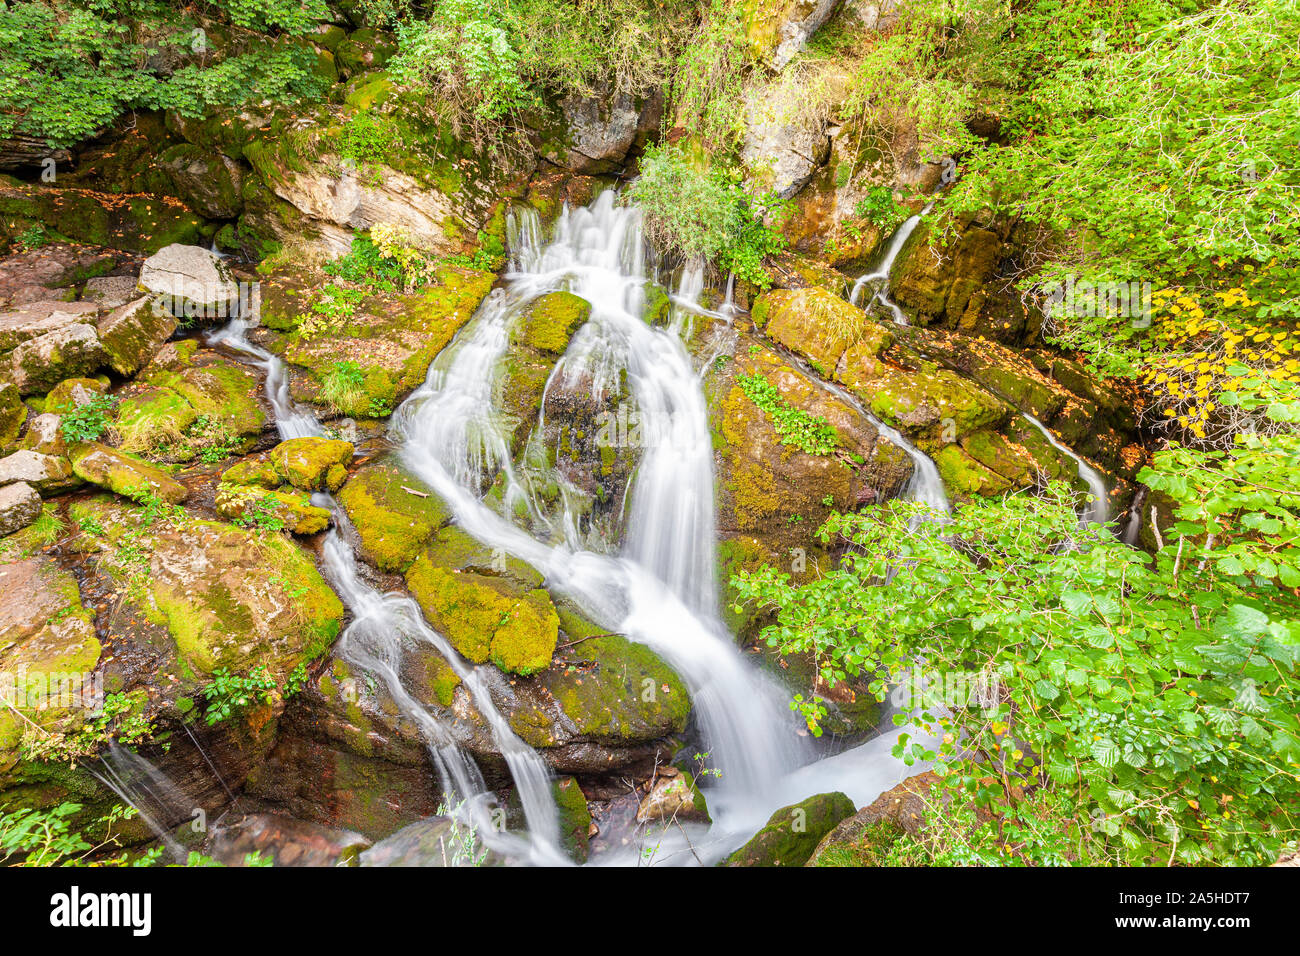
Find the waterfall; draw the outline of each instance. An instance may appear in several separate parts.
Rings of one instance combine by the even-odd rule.
[[[474,485],[462,480],[469,432],[453,419],[475,416],[486,430],[496,427],[489,409],[471,408],[453,393],[478,387],[483,376],[467,349],[439,359],[424,385],[395,414],[392,430],[407,466],[452,505],[459,524],[474,537],[527,561],[545,574],[548,586],[573,598],[601,623],[655,650],[688,684],[712,765],[722,772],[708,793],[722,844],[745,836],[779,805],[781,779],[807,757],[782,691],[747,664],[717,617],[712,447],[702,387],[682,340],[673,330],[649,327],[641,318],[646,282],[639,210],[617,206],[608,191],[585,209],[564,209],[550,245],[533,257],[517,257],[521,271],[508,275],[507,301],[521,304],[544,291],[567,289],[592,303],[592,317],[573,339],[563,361],[568,369],[594,370],[597,383],[622,370],[641,413],[645,440],[631,495],[631,517],[621,556],[613,556],[540,543],[480,501]],[[511,322],[493,306],[486,306],[462,336],[474,342],[486,326]],[[676,307],[689,312],[699,293],[689,269],[675,298]]]
[[[550,774],[540,756],[515,735],[493,703],[487,683],[489,670],[470,667],[442,636],[425,623],[417,604],[405,594],[382,594],[360,579],[355,553],[339,529],[347,527],[347,518],[331,494],[314,495],[313,503],[332,512],[335,527],[327,534],[321,554],[325,575],[353,617],[337,644],[337,654],[382,679],[395,702],[421,731],[442,786],[446,803],[475,828],[490,849],[535,863],[557,865],[567,862],[559,849],[558,817],[550,787]],[[490,814],[491,796],[476,765],[445,726],[405,689],[400,676],[400,666],[407,642],[424,643],[437,651],[460,677],[510,769],[527,818],[529,838],[526,842],[497,830]],[[247,337],[251,321],[237,318],[207,340],[250,355],[265,371],[265,389],[281,440],[325,434],[314,415],[291,401],[285,367],[278,357],[252,344]],[[479,330],[489,343],[472,340],[455,350],[473,366],[481,369],[480,354],[496,341],[500,298],[490,301]],[[528,256],[530,247],[525,243],[519,255]],[[456,412],[466,417],[471,411],[462,407]]]
[[[873,283],[878,284],[874,295],[865,307],[869,311],[876,302],[889,310],[895,323],[903,325],[909,324],[906,316],[898,305],[890,299],[888,294],[891,274],[895,261],[904,245],[923,217],[932,209],[935,202],[931,201],[918,214],[908,217],[895,232],[888,246],[884,257],[876,270],[859,278],[852,288],[849,299],[851,304],[857,305],[865,287]]]
[[[1022,416],[1044,435],[1053,448],[1069,457],[1076,462],[1078,476],[1087,484],[1090,494],[1090,500],[1080,517],[1081,524],[1106,524],[1109,519],[1109,507],[1107,487],[1102,475],[1084,460],[1081,456],[1058,440],[1053,433],[1036,418],[1028,413],[1021,411]]]

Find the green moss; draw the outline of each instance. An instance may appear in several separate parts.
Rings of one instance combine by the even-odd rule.
[[[591,306],[586,300],[566,291],[554,291],[539,297],[521,315],[516,335],[517,340],[526,346],[542,352],[548,352],[558,356],[564,353],[572,336],[590,316]]]
[[[27,406],[23,403],[16,387],[10,381],[0,382],[0,450],[4,449],[16,440],[28,414]]]
[[[76,398],[78,393],[103,394],[109,390],[107,381],[95,378],[78,377],[66,379],[57,384],[47,395],[42,411],[53,414],[64,415],[78,406]]]
[[[883,820],[875,824],[865,827],[850,840],[830,842],[824,845],[808,862],[808,866],[823,867],[879,867],[887,865],[889,852],[895,843],[904,836],[904,831],[891,821]]]
[[[549,666],[557,644],[559,623],[558,616],[547,592],[537,589],[526,594],[512,606],[503,622],[491,639],[491,660],[502,671],[524,675],[535,673]]]
[[[451,518],[451,511],[440,498],[391,458],[363,467],[341,488],[339,500],[352,522],[360,538],[363,555],[383,571],[406,571],[427,540]]]
[[[729,866],[801,866],[810,858],[823,837],[839,823],[857,811],[853,801],[842,792],[815,795],[799,803],[777,810],[762,829],[742,847],[731,855],[725,863]]]
[[[147,375],[146,380],[152,384],[172,389],[189,402],[198,413],[222,421],[234,435],[252,435],[260,433],[266,422],[266,417],[259,404],[260,386],[257,377],[251,370],[231,362],[222,361],[212,364],[188,368],[180,372],[167,369],[157,370]]]
[[[160,446],[181,441],[184,431],[198,419],[198,412],[183,396],[170,388],[152,388],[124,400],[118,405],[114,427],[120,438],[119,445],[124,451],[147,452]]]
[[[334,466],[345,466],[351,461],[355,448],[350,442],[316,437],[303,437],[282,442],[268,453],[268,458],[279,475],[293,487],[308,491],[325,490],[335,491],[341,485],[339,469]],[[346,478],[346,469],[341,475]]]
[[[562,777],[553,782],[552,789],[558,813],[561,845],[577,863],[583,863],[587,860],[592,819],[585,795],[580,788],[576,779],[572,777]]]
[[[188,494],[188,489],[161,470],[120,451],[95,443],[73,445],[68,452],[74,473],[83,480],[106,488],[125,497],[140,500],[149,495],[155,495],[171,503],[181,502]]]

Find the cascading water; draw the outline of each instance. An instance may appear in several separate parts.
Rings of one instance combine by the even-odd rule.
[[[1045,436],[1047,441],[1058,451],[1066,455],[1076,462],[1078,475],[1088,485],[1091,499],[1080,517],[1082,524],[1106,524],[1109,519],[1109,507],[1107,487],[1105,481],[1099,472],[1090,465],[1078,454],[1058,440],[1050,430],[1032,415],[1022,411],[1022,416]]]
[[[615,206],[608,192],[586,209],[566,210],[557,225],[555,238],[540,255],[515,257],[522,271],[510,275],[512,301],[519,302],[548,290],[568,289],[593,304],[589,324],[575,336],[564,361],[569,370],[587,369],[599,389],[609,374],[625,370],[646,436],[632,494],[631,515],[622,558],[542,544],[484,505],[460,476],[472,450],[456,441],[469,432],[447,416],[476,416],[485,429],[493,427],[492,415],[458,400],[455,393],[479,386],[483,367],[467,352],[436,363],[427,381],[395,415],[393,429],[408,467],[450,503],[465,531],[534,565],[545,574],[550,586],[573,597],[600,621],[657,651],[688,682],[713,766],[722,774],[709,796],[722,830],[741,834],[773,806],[762,795],[804,756],[781,693],[747,665],[716,618],[712,449],[701,385],[681,339],[670,330],[650,327],[641,318],[645,282],[639,211]],[[487,307],[464,334],[470,342],[479,340],[485,327],[510,323],[509,314]],[[509,331],[504,328],[494,340],[504,353]]]
[[[868,285],[874,284],[876,288],[874,295],[865,307],[869,312],[877,302],[890,312],[894,322],[903,325],[909,324],[906,316],[900,307],[890,299],[888,294],[892,269],[901,250],[923,216],[929,213],[933,206],[932,202],[924,207],[920,213],[909,217],[900,225],[891,240],[884,257],[876,270],[859,278],[852,288],[849,299],[851,304],[858,305],[864,290]]]
[[[322,563],[326,576],[354,618],[338,642],[337,652],[346,659],[381,678],[396,703],[421,730],[438,773],[446,801],[456,815],[475,827],[486,846],[509,857],[552,866],[566,862],[558,847],[558,818],[550,787],[550,774],[540,756],[515,735],[492,701],[486,669],[470,667],[441,635],[426,625],[415,602],[405,595],[380,593],[360,579],[355,554],[339,529],[347,527],[347,517],[331,495],[315,495],[313,503],[332,512],[335,527],[327,534],[322,550]],[[466,755],[452,733],[404,688],[399,669],[408,643],[424,643],[437,651],[460,677],[510,769],[527,819],[529,839],[524,841],[496,829],[490,813],[491,796],[475,763]],[[280,359],[251,343],[246,334],[256,321],[238,317],[208,340],[252,356],[265,372],[265,389],[281,440],[325,434],[316,416],[291,402],[286,371]],[[488,347],[471,341],[456,351],[473,356]]]

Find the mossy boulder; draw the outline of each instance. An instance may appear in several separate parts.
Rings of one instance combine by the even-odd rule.
[[[278,475],[292,487],[306,491],[337,490],[347,478],[346,467],[354,454],[354,446],[346,441],[316,437],[304,437],[284,441],[268,452],[266,457]]]
[[[188,488],[159,469],[117,450],[98,443],[84,443],[70,446],[69,454],[73,472],[84,481],[103,487],[126,497],[139,500],[154,496],[171,503],[180,502],[188,496]]]
[[[654,821],[712,823],[706,801],[694,778],[674,767],[666,767],[661,770],[659,775],[638,807],[636,818],[639,823],[646,823]]]
[[[51,733],[78,723],[87,706],[93,703],[95,687],[93,675],[103,652],[94,627],[94,614],[83,605],[77,580],[48,557],[41,556],[0,564],[0,590],[7,596],[0,604],[0,697],[12,706],[0,708],[0,775],[17,763],[19,746],[24,733],[33,722]]]
[[[145,389],[122,400],[116,408],[114,428],[118,436],[118,447],[125,452],[147,453],[164,445],[180,441],[185,431],[197,420],[199,413],[185,398],[173,389],[163,387]]]
[[[469,572],[460,572],[434,566],[427,555],[422,555],[411,567],[406,576],[407,585],[432,625],[444,634],[462,655],[476,663],[490,661],[502,671],[526,676],[549,667],[558,639],[559,619],[548,594],[542,588],[521,593],[502,579]]]
[[[0,382],[0,449],[4,449],[16,441],[29,414],[27,406],[23,402],[17,388],[11,381]]]
[[[274,347],[288,363],[308,370],[309,375],[295,377],[291,383],[295,399],[323,404],[339,403],[339,397],[328,398],[324,388],[343,362],[354,363],[362,384],[336,409],[344,414],[369,417],[389,410],[423,382],[434,358],[468,321],[492,286],[492,273],[449,266],[439,268],[431,285],[415,293],[378,293],[365,295],[347,318],[323,333],[305,337],[298,328],[312,312],[322,277],[304,273],[273,274],[262,283],[262,324],[285,334]]]
[[[380,69],[396,53],[397,47],[392,37],[372,28],[367,27],[356,30],[337,42],[334,52],[340,73],[346,76],[371,70]]]
[[[138,510],[99,498],[79,505],[78,516],[104,531],[84,533],[83,546],[95,556],[96,572],[111,581],[136,613],[123,615],[121,628],[141,634],[165,633],[174,647],[174,674],[183,681],[202,681],[219,667],[241,675],[262,664],[279,680],[299,665],[320,656],[338,635],[343,617],[343,606],[319,573],[311,556],[282,535],[261,535],[220,522],[181,517],[146,522]]]
[[[108,382],[103,379],[79,377],[62,380],[46,395],[42,409],[44,413],[63,415],[91,401],[96,397],[108,393]]]
[[[153,298],[143,297],[116,308],[100,319],[97,325],[98,335],[111,367],[120,375],[129,376],[139,371],[153,356],[161,345],[175,332],[178,323],[174,315],[159,306]]]
[[[362,555],[382,570],[404,572],[416,558],[423,546],[435,532],[451,519],[451,510],[435,493],[416,478],[395,459],[390,457],[369,464],[358,470],[339,491],[339,500],[360,537]]]
[[[90,375],[103,366],[107,357],[93,325],[77,322],[24,341],[8,355],[8,374],[22,395],[40,394],[48,390],[64,379]]]
[[[0,485],[16,482],[24,482],[46,496],[68,490],[81,484],[80,480],[75,477],[67,459],[28,450],[20,450],[0,459]]]
[[[224,517],[232,519],[255,520],[263,517],[280,521],[286,530],[295,535],[311,535],[319,533],[329,527],[332,519],[330,511],[313,505],[308,494],[291,490],[270,490],[254,486],[245,486],[222,482],[219,486],[215,500],[217,512]]]
[[[522,312],[515,335],[516,341],[530,348],[558,356],[564,353],[573,335],[589,318],[591,311],[591,303],[567,291],[553,291],[538,297]]]
[[[847,347],[858,344],[878,354],[892,343],[891,332],[868,318],[866,313],[832,292],[816,287],[791,290],[778,289],[763,293],[755,301],[752,312],[753,319],[773,340],[807,359],[825,377],[831,377]]]
[[[857,812],[853,802],[845,793],[833,792],[810,797],[798,803],[777,810],[759,832],[726,860],[726,866],[803,866],[815,851],[823,837],[842,821]]]
[[[881,794],[870,804],[841,822],[827,833],[805,865],[812,867],[855,867],[888,865],[888,855],[893,846],[904,836],[917,838],[925,827],[933,806],[943,804],[930,795],[932,788],[939,779],[932,771],[909,778]]]
[[[172,390],[190,404],[197,413],[217,423],[232,437],[254,436],[261,433],[267,422],[267,416],[259,401],[261,389],[257,375],[247,367],[221,358],[210,352],[203,352],[201,361],[183,362],[180,368],[156,367],[151,364],[142,377],[148,384]]]

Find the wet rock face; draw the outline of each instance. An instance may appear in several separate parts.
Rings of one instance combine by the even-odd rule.
[[[222,823],[213,829],[204,846],[205,853],[226,866],[242,866],[247,856],[256,853],[263,859],[270,859],[276,867],[310,867],[355,866],[359,855],[371,846],[371,842],[358,833],[323,826],[275,814],[253,813]]]
[[[191,144],[180,144],[167,149],[158,156],[158,162],[172,179],[177,194],[194,210],[209,219],[234,219],[242,209],[243,168],[234,160],[220,153],[205,150]]]

